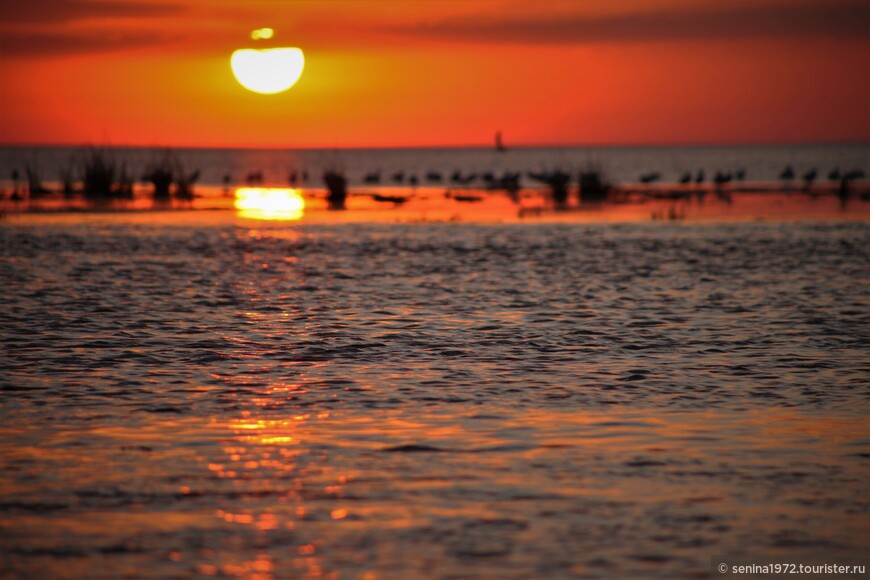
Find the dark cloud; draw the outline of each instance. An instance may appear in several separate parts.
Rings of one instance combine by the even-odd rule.
[[[100,52],[108,52],[161,44],[168,41],[165,35],[155,31],[96,28],[89,20],[108,18],[130,18],[147,20],[175,15],[183,10],[182,5],[148,0],[0,0],[0,49],[4,57],[33,57]]]
[[[0,41],[0,50],[5,57],[33,57],[67,55],[97,52],[108,52],[162,44],[171,40],[161,33],[146,31],[115,33],[36,33],[11,31],[4,33]]]
[[[685,40],[738,40],[756,38],[870,38],[870,3],[866,0],[832,0],[826,3],[802,3],[793,5],[692,8],[672,9],[600,16],[578,14],[548,17],[517,19],[482,20],[457,19],[393,30],[433,39],[504,43],[557,44],[574,44],[612,42],[639,42]]]
[[[182,5],[134,0],[2,0],[0,11],[4,25],[17,24],[54,24],[86,19],[111,17],[148,18],[170,15],[182,11]]]

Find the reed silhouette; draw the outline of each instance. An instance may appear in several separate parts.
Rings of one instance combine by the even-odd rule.
[[[11,195],[11,199],[16,200],[21,200],[21,194],[19,188],[20,172],[16,169],[12,169],[10,176],[13,183],[13,191]]]
[[[193,199],[194,195],[193,187],[195,182],[200,178],[200,171],[197,169],[190,172],[185,172],[181,170],[176,177],[176,189],[175,194],[177,198],[185,200]]]
[[[162,157],[149,164],[143,177],[143,181],[150,182],[153,186],[153,190],[152,194],[154,199],[168,199],[170,196],[170,189],[174,179],[174,163],[171,154],[168,150],[163,153]]]
[[[578,196],[580,204],[591,202],[599,202],[605,200],[613,189],[613,185],[606,179],[602,171],[596,167],[589,167],[580,171],[578,177]]]
[[[118,173],[118,178],[116,186],[116,193],[117,197],[125,199],[132,199],[134,195],[134,185],[135,181],[131,174],[127,170],[126,163],[121,162],[119,166]]]
[[[556,170],[549,172],[529,172],[528,177],[532,179],[548,186],[550,195],[554,205],[558,209],[563,209],[566,207],[568,198],[568,189],[571,179],[571,175],[561,170]]]
[[[83,193],[86,197],[96,199],[105,199],[118,198],[122,196],[121,188],[116,185],[115,179],[118,172],[117,164],[108,152],[101,148],[95,147],[88,147],[81,156],[79,163]]]
[[[41,177],[41,172],[35,161],[30,161],[25,166],[25,173],[27,184],[28,193],[31,198],[40,196],[49,193],[49,189],[44,186]]]
[[[59,170],[59,174],[61,185],[61,190],[64,196],[72,196],[76,191],[76,181],[74,168],[70,165],[64,165]]]
[[[345,176],[336,170],[329,169],[325,171],[323,175],[323,180],[328,190],[327,199],[329,209],[336,210],[342,210],[346,209],[346,200],[348,195],[347,188],[347,180]]]
[[[802,176],[804,183],[804,191],[809,192],[818,174],[817,168],[812,168]]]
[[[521,187],[520,183],[521,177],[521,172],[506,172],[494,182],[495,188],[506,192],[510,197],[514,203],[518,203],[519,199],[518,195]]]
[[[173,194],[179,199],[188,200],[194,198],[193,186],[200,176],[200,170],[187,171],[177,155],[170,149],[165,149],[150,162],[143,177],[143,181],[150,182],[153,187],[152,195],[155,200],[167,200]],[[228,186],[230,175],[225,175],[224,180],[225,191]]]

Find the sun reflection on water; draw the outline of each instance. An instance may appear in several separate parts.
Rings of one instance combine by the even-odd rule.
[[[234,203],[238,217],[261,220],[298,220],[302,218],[305,206],[305,202],[300,190],[289,188],[255,188],[245,187],[236,190]]]

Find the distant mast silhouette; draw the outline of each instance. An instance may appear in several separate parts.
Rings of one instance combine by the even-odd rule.
[[[502,136],[502,131],[497,131],[495,135],[495,147],[496,151],[503,152],[507,150],[503,143]]]

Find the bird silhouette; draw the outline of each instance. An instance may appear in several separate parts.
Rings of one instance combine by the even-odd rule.
[[[808,171],[802,176],[804,183],[804,190],[808,191],[812,188],[812,184],[815,180],[817,176],[818,172],[816,168],[813,168]]]

